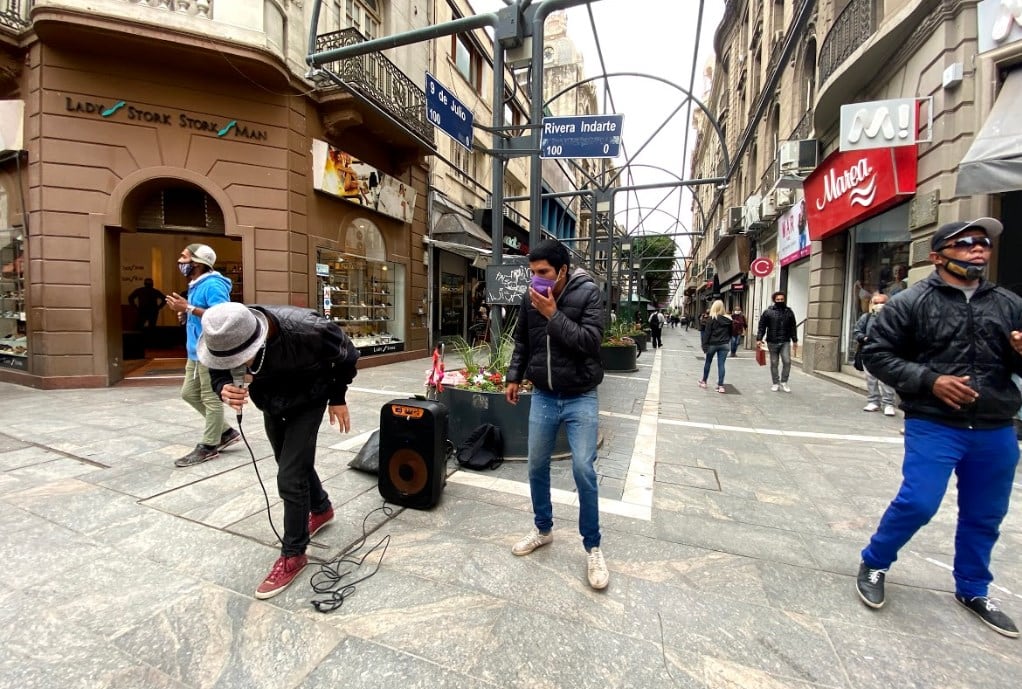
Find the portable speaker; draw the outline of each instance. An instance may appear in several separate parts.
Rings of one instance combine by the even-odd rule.
[[[388,502],[416,509],[428,509],[437,504],[446,481],[446,466],[445,443],[447,432],[448,408],[435,400],[397,399],[385,404],[381,410],[378,485],[381,496]]]

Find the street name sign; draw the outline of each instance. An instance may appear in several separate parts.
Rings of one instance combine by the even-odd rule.
[[[540,145],[540,157],[556,159],[565,158],[613,158],[619,155],[621,140],[623,114],[613,114],[609,115],[596,115],[557,117],[543,117]]]
[[[425,85],[427,118],[430,122],[468,150],[472,150],[473,132],[473,116],[468,107],[454,96],[449,89],[437,81],[430,73],[426,71],[426,87]]]

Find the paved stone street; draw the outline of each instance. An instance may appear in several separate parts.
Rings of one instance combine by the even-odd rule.
[[[277,555],[260,488],[243,444],[202,466],[175,470],[172,461],[197,443],[200,418],[168,386],[46,392],[0,384],[0,687],[91,688],[483,687],[902,688],[1016,688],[1022,675],[1022,643],[996,635],[954,602],[951,596],[955,491],[951,486],[940,514],[913,539],[889,574],[888,605],[878,612],[862,606],[853,589],[859,553],[899,483],[902,419],[862,413],[863,396],[829,381],[793,371],[790,394],[769,392],[769,374],[746,352],[727,362],[727,395],[696,387],[702,364],[697,332],[667,328],[664,349],[643,353],[636,374],[609,374],[600,390],[603,547],[612,573],[609,589],[596,593],[587,586],[569,461],[554,465],[555,541],[527,557],[513,557],[509,547],[532,526],[524,462],[507,462],[494,472],[452,472],[439,507],[426,511],[401,509],[369,516],[369,546],[390,537],[378,574],[360,583],[338,611],[320,614],[310,605],[312,565],[286,593],[265,602],[252,593]],[[347,437],[323,422],[318,466],[338,515],[316,538],[309,555],[330,560],[361,537],[363,518],[382,503],[374,477],[347,469],[347,463],[379,421],[379,409],[390,399],[421,392],[427,360],[361,370],[349,397],[354,427]],[[1016,500],[994,554],[995,594],[1017,621],[1022,620],[1022,491],[1016,482]],[[275,469],[257,412],[252,410],[244,423],[280,529],[282,513],[274,484]],[[348,580],[373,571],[379,549]]]

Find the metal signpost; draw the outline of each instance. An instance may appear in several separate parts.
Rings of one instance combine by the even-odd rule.
[[[623,115],[619,114],[603,115],[544,117],[542,121],[540,144],[540,157],[553,159],[574,158],[616,158],[619,154],[621,139]]]
[[[430,73],[426,72],[425,92],[426,98],[427,120],[441,130],[465,148],[471,151],[473,139],[473,116],[469,108],[454,96],[452,92],[435,79]]]

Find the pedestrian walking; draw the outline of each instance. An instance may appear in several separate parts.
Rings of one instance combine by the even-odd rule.
[[[730,353],[733,358],[737,355],[737,351],[746,332],[747,328],[747,321],[740,307],[736,306],[733,311],[731,318],[732,324],[732,331],[730,341]]]
[[[196,410],[205,420],[202,439],[191,452],[175,461],[176,467],[189,467],[216,458],[220,451],[240,441],[240,434],[225,421],[222,402],[212,387],[208,368],[198,360],[197,345],[202,332],[202,317],[207,309],[217,304],[230,301],[231,280],[214,269],[217,253],[206,244],[190,244],[182,251],[178,260],[178,269],[189,281],[186,299],[174,291],[166,299],[167,305],[178,314],[179,322],[186,323],[186,340],[187,360],[181,394],[181,398]]]
[[[711,306],[708,319],[701,333],[702,349],[705,355],[703,374],[698,384],[700,388],[706,388],[712,362],[715,356],[717,360],[717,393],[726,393],[724,384],[725,370],[725,363],[733,330],[733,320],[725,314],[725,308],[722,300],[715,300]]]
[[[903,482],[862,554],[857,579],[857,593],[867,606],[880,609],[885,603],[885,576],[903,546],[937,513],[952,472],[957,475],[958,511],[953,573],[956,600],[998,633],[1011,637],[1020,635],[1015,624],[989,596],[991,554],[1008,507],[1020,451],[1012,424],[1022,399],[1010,375],[1022,371],[1022,298],[984,279],[993,239],[1002,233],[1002,223],[992,218],[953,222],[940,226],[931,239],[930,261],[937,267],[927,278],[898,293],[873,320],[863,352],[865,367],[897,390],[905,416]]]
[[[877,378],[863,365],[867,389],[867,403],[862,410],[866,412],[875,412],[882,409],[885,416],[895,416],[895,392],[893,388]],[[869,327],[875,317],[884,307],[888,301],[888,297],[880,292],[871,296],[870,311],[859,318],[853,330],[853,337],[861,351],[868,339]]]
[[[587,556],[587,580],[592,589],[605,589],[609,581],[609,572],[601,548],[597,478],[595,468],[598,438],[598,405],[597,388],[604,376],[600,356],[604,320],[600,291],[591,277],[581,269],[570,270],[570,257],[566,247],[555,240],[545,240],[534,246],[528,256],[532,276],[531,285],[523,297],[520,316],[514,335],[514,348],[506,378],[506,400],[512,404],[518,404],[520,383],[527,378],[534,386],[531,398],[528,441],[528,472],[535,527],[511,548],[515,555],[524,556],[552,541],[553,513],[551,501],[550,474],[551,457],[560,426],[565,427],[572,456],[572,470],[579,501],[579,529]]]
[[[650,328],[651,334],[651,346],[655,349],[663,346],[662,339],[662,335],[664,323],[664,316],[659,310],[655,310],[649,315],[647,323]]]
[[[764,310],[759,320],[757,339],[757,347],[765,341],[770,355],[770,367],[772,380],[771,391],[791,392],[788,384],[792,355],[797,354],[797,325],[794,313],[786,304],[786,292],[778,291],[772,294],[773,305]],[[781,364],[780,374],[778,370],[779,360]]]
[[[308,563],[305,552],[311,537],[334,517],[333,507],[315,469],[316,441],[325,410],[342,433],[350,431],[350,414],[344,396],[356,374],[358,351],[337,324],[314,311],[290,306],[250,306],[229,302],[210,307],[203,317],[203,332],[197,348],[200,363],[209,368],[215,394],[240,414],[248,398],[263,412],[263,424],[278,466],[277,488],[284,505],[284,527],[280,555],[255,593],[256,599],[269,599],[288,587]]]

